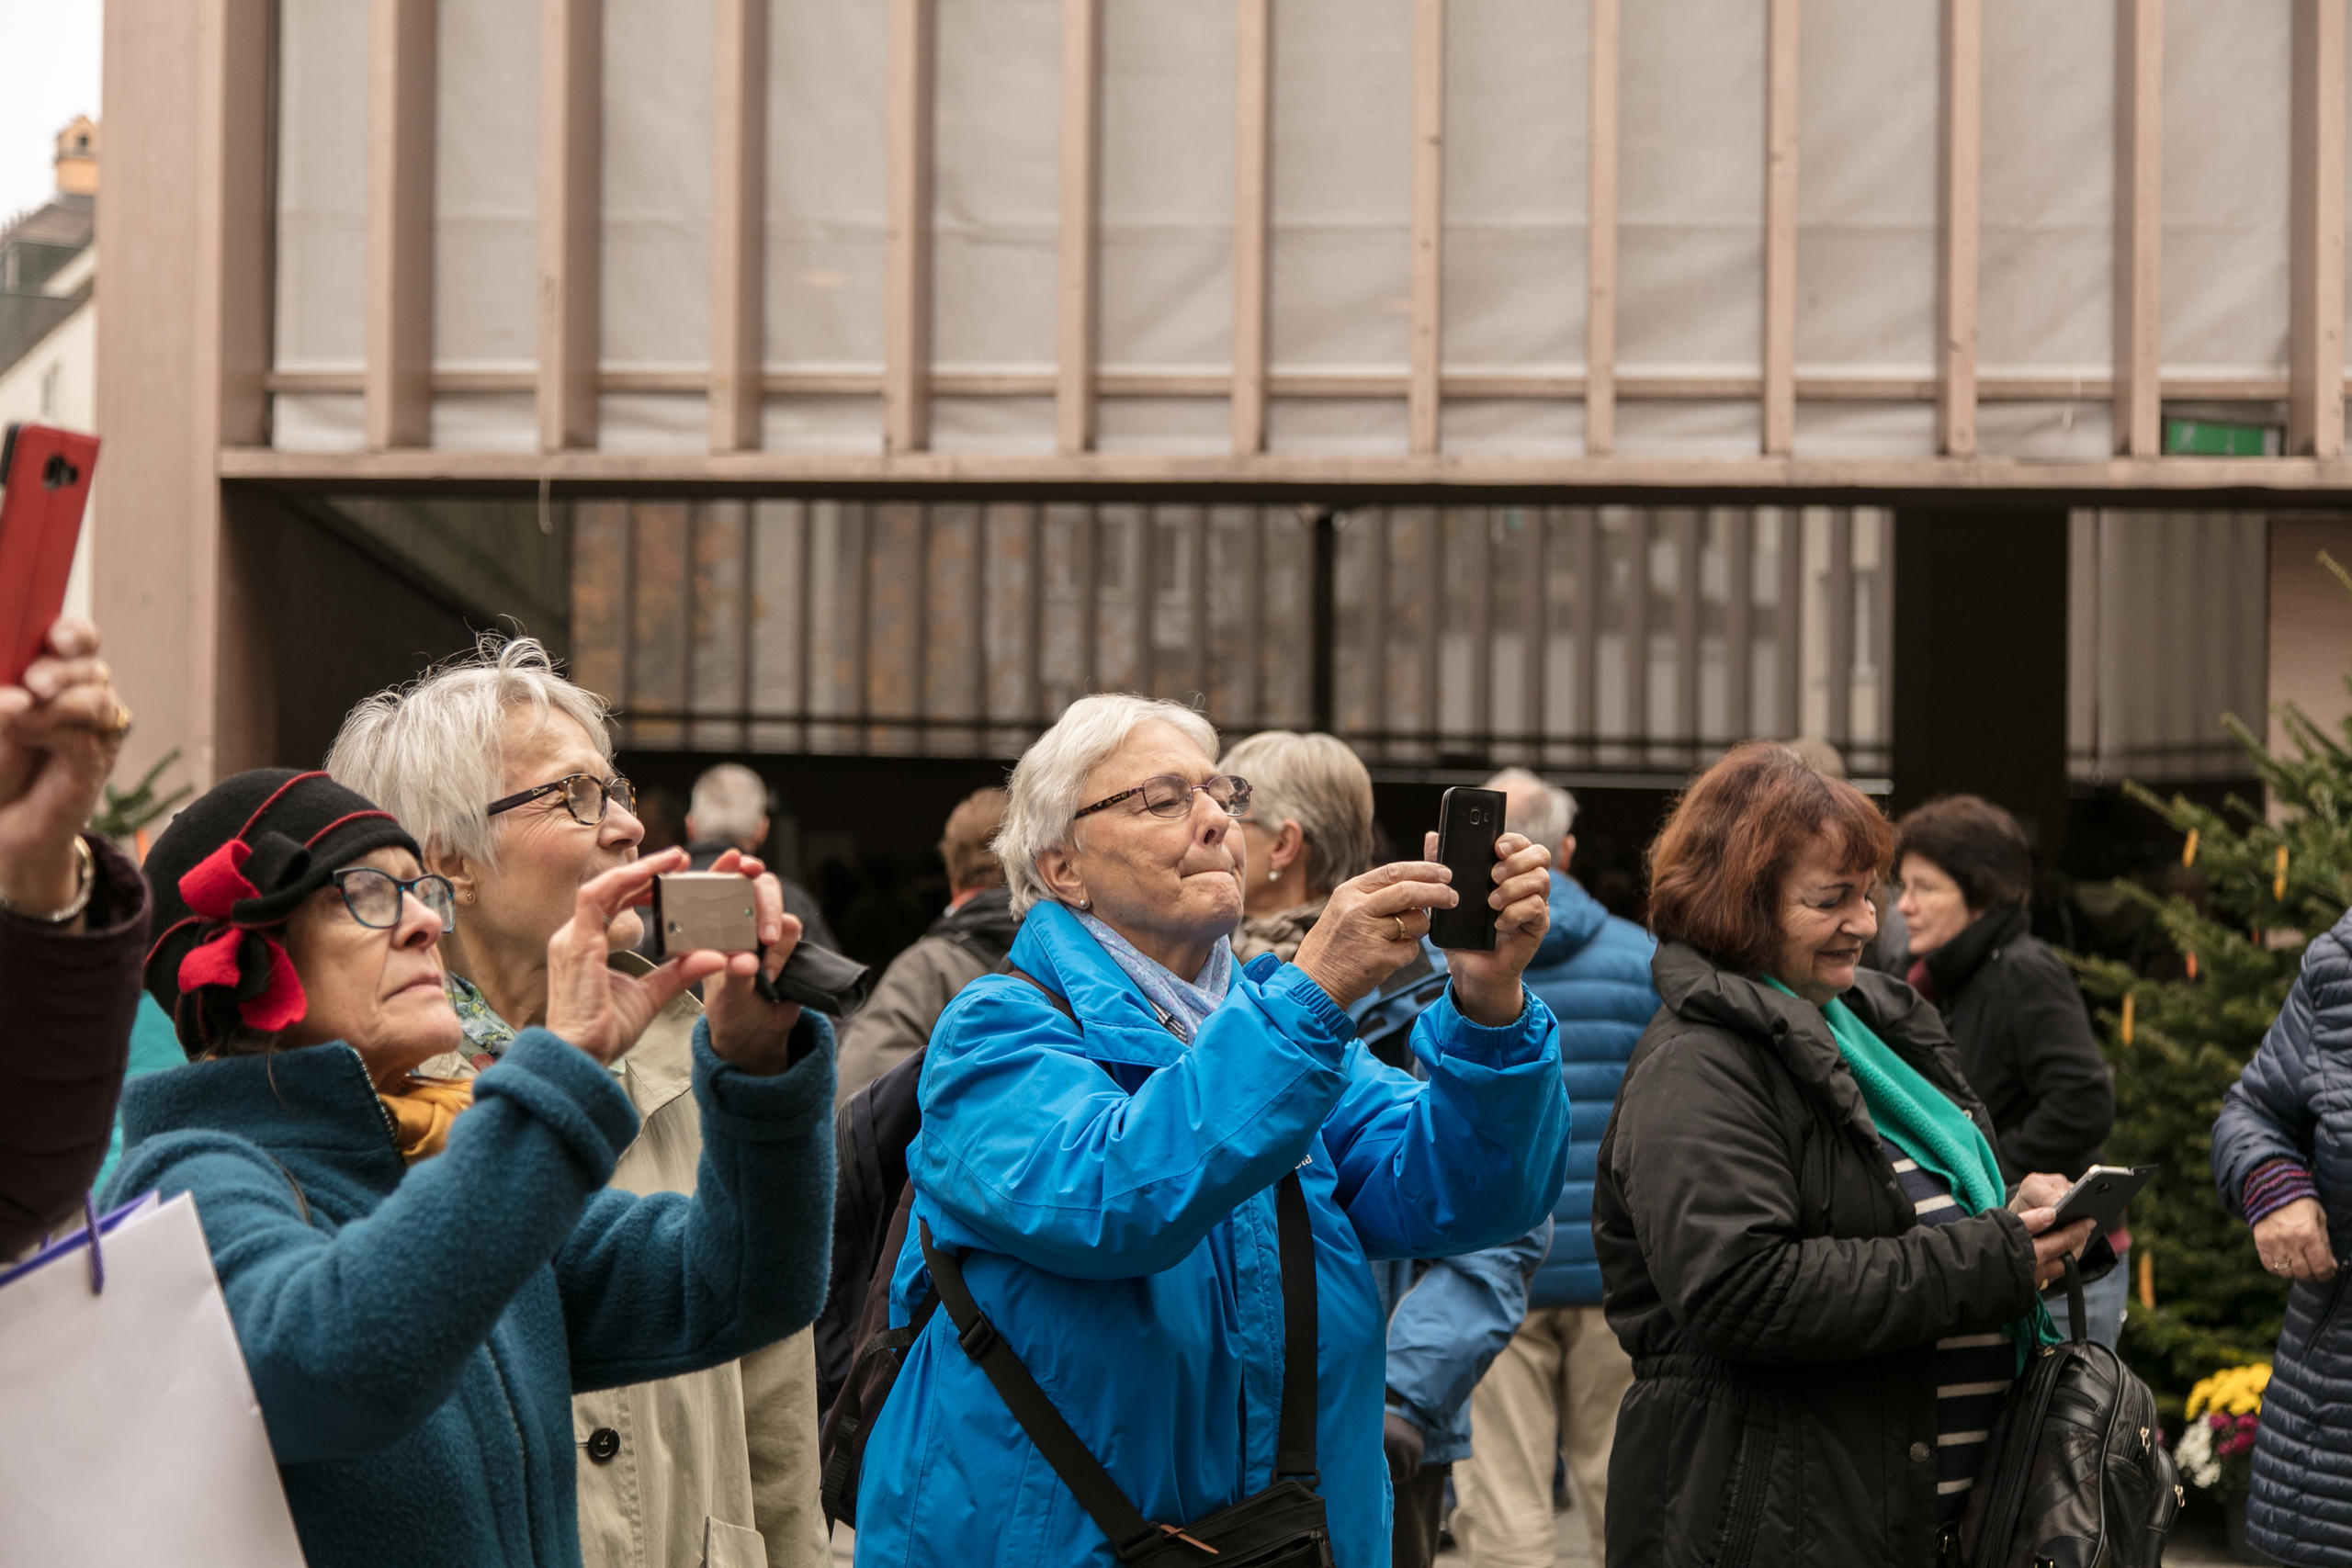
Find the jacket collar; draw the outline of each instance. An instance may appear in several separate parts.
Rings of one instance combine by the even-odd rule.
[[[1566,962],[1591,942],[1605,926],[1608,917],[1604,908],[1573,879],[1555,868],[1550,873],[1549,927],[1529,968],[1550,968]]]
[[[2023,904],[2002,904],[1984,913],[1948,942],[1925,957],[1927,970],[1937,995],[1948,998],[1955,995],[2000,951],[2029,932],[2030,919]]]
[[[643,1048],[657,1033],[691,1040],[694,1027],[704,1012],[704,1005],[689,990],[673,998],[653,1018],[638,1045],[620,1059],[625,1076],[638,1087],[630,1096],[643,1119],[692,1089],[692,1054],[690,1045],[684,1050],[654,1051]],[[608,956],[608,967],[633,977],[642,977],[658,967],[650,960],[634,951],[621,951]]]
[[[1156,1067],[1175,1061],[1185,1047],[1166,1027],[1142,991],[1066,908],[1047,900],[1033,906],[1024,918],[1007,961],[1064,997],[1081,1023],[1090,1057]]]
[[[940,916],[926,931],[927,935],[969,934],[1009,947],[1022,921],[1011,912],[1009,888],[990,887],[975,894],[959,907]]]
[[[1818,1007],[1747,975],[1722,966],[1709,955],[1679,941],[1661,941],[1652,961],[1653,980],[1665,1007],[1682,1018],[1727,1030],[1775,1053],[1800,1087],[1874,1138],[1876,1133],[1860,1089]],[[1937,1010],[1907,985],[1884,975],[1858,970],[1855,987],[1838,998],[1877,1035],[1931,1082],[1982,1121],[1978,1100],[1962,1081]]]
[[[387,1182],[396,1182],[403,1168],[396,1150],[391,1127],[363,1060],[349,1043],[334,1043],[199,1062],[133,1079],[123,1091],[122,1116],[126,1145],[170,1131],[211,1130],[232,1134],[268,1147],[379,1158]]]

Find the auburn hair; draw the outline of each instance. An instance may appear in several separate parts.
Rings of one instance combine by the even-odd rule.
[[[1681,941],[1743,972],[1760,972],[1779,949],[1781,886],[1793,862],[1824,839],[1833,845],[1842,871],[1878,881],[1892,859],[1893,831],[1880,809],[1849,782],[1820,773],[1784,744],[1747,741],[1726,753],[1683,792],[1649,852],[1651,928],[1659,939]]]

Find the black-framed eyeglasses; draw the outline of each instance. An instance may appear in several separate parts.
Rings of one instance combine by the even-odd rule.
[[[349,867],[332,877],[350,915],[362,925],[376,930],[390,930],[400,924],[404,897],[413,897],[440,919],[443,934],[454,931],[456,902],[452,884],[440,874],[425,874],[404,881],[374,867]]]
[[[635,811],[636,798],[633,786],[626,777],[616,774],[603,781],[582,772],[511,795],[488,804],[485,815],[495,816],[547,795],[560,793],[566,809],[573,818],[583,825],[594,826],[602,822],[609,801],[616,801],[625,811]]]
[[[1073,820],[1107,809],[1131,797],[1141,796],[1143,809],[1156,817],[1172,820],[1189,814],[1194,792],[1204,794],[1229,817],[1239,817],[1247,811],[1252,789],[1247,780],[1232,775],[1215,775],[1196,784],[1180,775],[1158,775],[1074,812]]]

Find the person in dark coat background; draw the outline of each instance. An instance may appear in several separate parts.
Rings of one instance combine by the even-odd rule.
[[[2261,1414],[2246,1508],[2246,1540],[2282,1562],[2303,1568],[2352,1568],[2352,1313],[2346,1307],[2348,1273],[2337,1262],[2352,1231],[2352,914],[2311,943],[2286,1004],[2225,1100],[2212,1133],[2212,1168],[2224,1206],[2249,1222],[2264,1268],[2292,1282]]]
[[[1470,1457],[1455,1469],[1455,1530],[1471,1568],[1549,1568],[1556,1554],[1553,1483],[1555,1465],[1565,1461],[1596,1555],[1603,1550],[1608,1471],[1618,1407],[1633,1379],[1632,1364],[1607,1325],[1590,1221],[1595,1158],[1628,1058],[1659,1003],[1649,975],[1655,942],[1643,929],[1610,914],[1564,871],[1574,856],[1575,798],[1524,769],[1512,768],[1487,781],[1507,797],[1506,828],[1554,849],[1549,930],[1524,978],[1559,1021],[1563,1075],[1572,1113],[1569,1177],[1555,1212],[1551,1245],[1530,1285],[1525,1320],[1472,1394]]]
[[[9,1012],[0,1041],[0,1263],[24,1251],[78,1209],[109,1149],[115,1104],[124,1075],[149,922],[149,895],[136,865],[100,837],[84,832],[129,727],[130,715],[113,691],[95,628],[78,620],[60,620],[19,683],[0,684],[0,994]]]
[[[1592,1218],[1610,1323],[1634,1360],[1635,1380],[1621,1408],[1610,1477],[1606,1561],[1615,1568],[1821,1562],[1927,1568],[1951,1547],[2002,1397],[2029,1349],[2056,1340],[2038,1293],[2090,1239],[2091,1222],[2053,1228],[2063,1176],[2033,1173],[2007,1202],[1986,1116],[1934,1010],[1904,983],[1856,967],[1878,927],[1869,896],[1891,858],[1892,834],[1878,809],[1849,784],[1821,776],[1784,746],[1755,742],[1733,750],[1686,791],[1651,852],[1654,977],[1664,1005],[1633,1055],[1599,1155]]]
[[[1962,1074],[1993,1117],[1996,1150],[2009,1181],[2039,1169],[2075,1178],[2097,1160],[2116,1111],[2111,1081],[2079,988],[2061,959],[2028,930],[2032,856],[2023,829],[2007,810],[1976,795],[1960,795],[1935,799],[1905,815],[1896,825],[1897,908],[1907,925],[1910,984],[1938,1007],[1959,1054]],[[2086,1333],[2099,1344],[2115,1346],[2126,1307],[2128,1269],[2120,1266],[2086,1291]],[[2118,1230],[2108,1240],[2121,1262],[2131,1244],[2128,1231]],[[2047,1304],[2064,1329],[2067,1311],[2062,1292]]]

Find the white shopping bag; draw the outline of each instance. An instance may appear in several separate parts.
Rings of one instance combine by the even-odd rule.
[[[79,1240],[0,1280],[0,1568],[300,1568],[303,1563],[260,1412],[213,1269],[191,1196],[136,1205],[101,1231],[102,1290],[95,1291],[86,1242]]]

